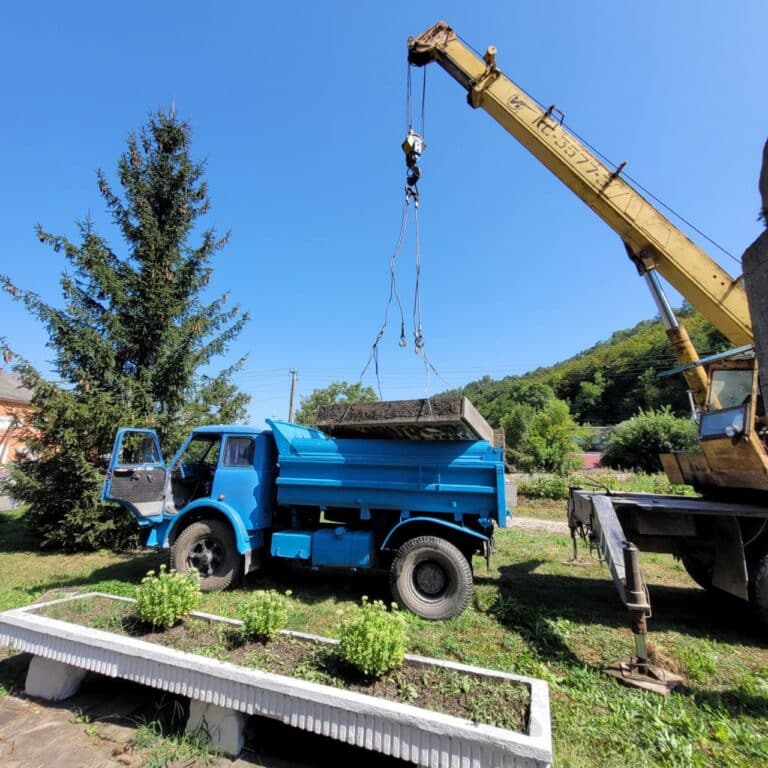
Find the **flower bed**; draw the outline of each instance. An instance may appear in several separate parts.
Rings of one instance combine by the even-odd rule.
[[[287,631],[268,643],[246,643],[237,639],[238,621],[196,613],[180,625],[162,633],[142,629],[132,617],[133,601],[96,593],[0,613],[0,642],[41,656],[78,667],[133,680],[241,712],[261,714],[318,733],[424,765],[490,765],[539,766],[551,763],[548,694],[545,682],[463,665],[409,656],[402,669],[374,681],[350,673],[338,659],[335,641]]]

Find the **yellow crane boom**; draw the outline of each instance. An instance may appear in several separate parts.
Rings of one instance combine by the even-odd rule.
[[[470,106],[484,109],[604,220],[621,238],[641,272],[655,269],[736,346],[754,343],[746,292],[740,280],[732,277],[687,237],[621,177],[622,166],[612,171],[562,125],[562,116],[554,105],[545,111],[496,67],[495,48],[489,47],[483,59],[462,42],[450,26],[441,21],[419,36],[409,39],[409,61],[417,67],[435,61],[467,90]]]

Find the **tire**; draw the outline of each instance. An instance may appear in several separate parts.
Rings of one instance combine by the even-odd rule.
[[[711,592],[715,589],[712,584],[713,572],[713,564],[689,555],[683,555],[681,558],[682,563],[689,576],[701,587],[706,590]]]
[[[472,571],[469,562],[457,547],[440,537],[423,536],[407,540],[397,552],[390,568],[390,584],[393,596],[400,606],[426,619],[444,620],[461,614],[469,603],[473,593]]]
[[[751,607],[758,621],[764,628],[768,629],[768,552],[756,559],[754,567],[750,569],[749,584],[749,599]]]
[[[243,567],[243,559],[237,550],[232,532],[228,524],[215,520],[204,520],[191,524],[181,532],[171,549],[171,566],[181,573],[197,572],[200,577],[200,587],[202,592],[210,592],[224,590],[236,584],[241,576]]]

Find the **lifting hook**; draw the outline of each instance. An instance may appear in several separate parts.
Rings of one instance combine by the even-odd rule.
[[[418,162],[426,146],[422,136],[410,128],[402,145],[406,158],[406,163],[408,170],[407,183],[408,187],[415,187],[419,180],[420,176],[420,170]]]

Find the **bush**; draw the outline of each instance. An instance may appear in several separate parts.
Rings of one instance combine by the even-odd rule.
[[[569,481],[558,475],[547,475],[525,480],[521,480],[518,484],[518,492],[520,495],[530,499],[538,499],[542,498],[560,500],[568,498]]]
[[[343,619],[340,628],[340,652],[343,659],[363,674],[378,677],[402,664],[406,652],[408,641],[404,617],[398,613],[394,603],[390,613],[383,602],[378,600],[370,603],[363,596],[361,605]]]
[[[659,411],[641,411],[634,417],[618,425],[608,438],[601,460],[603,465],[616,468],[636,469],[649,473],[658,472],[663,468],[657,454],[675,451],[695,450],[698,445],[697,429],[694,422],[674,416],[668,406]]]
[[[582,430],[571,416],[567,403],[554,397],[538,409],[525,403],[512,405],[508,412],[501,420],[501,425],[505,432],[508,459],[519,471],[542,471],[563,474],[574,467],[574,460],[570,455]]]
[[[158,575],[153,571],[148,571],[137,591],[137,614],[141,620],[158,628],[168,628],[174,625],[184,616],[197,607],[201,596],[198,573],[194,572],[181,574],[173,570],[167,570],[165,565],[161,565]]]
[[[268,640],[276,636],[287,624],[289,612],[289,603],[288,599],[292,593],[287,590],[284,595],[275,590],[257,591],[240,605],[238,611],[238,617],[243,623],[243,632],[247,637]]]

